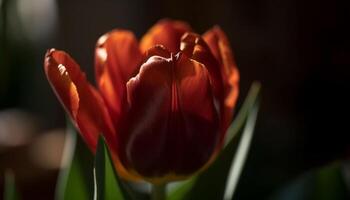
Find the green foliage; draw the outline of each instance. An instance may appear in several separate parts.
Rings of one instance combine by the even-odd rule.
[[[122,200],[127,200],[132,199],[130,195],[126,190],[127,186],[123,184],[117,175],[114,169],[113,162],[111,161],[111,157],[107,147],[103,139],[100,137],[98,144],[95,161],[94,177],[95,183],[95,198],[93,199],[100,200],[111,200],[115,199]]]
[[[342,166],[340,163],[335,163],[328,166],[318,169],[309,172],[301,176],[283,188],[271,197],[270,200],[346,200],[350,198],[347,189],[344,179],[343,175]]]
[[[14,175],[12,171],[6,171],[5,173],[4,194],[3,199],[6,200],[17,200],[22,199],[19,196],[19,195],[16,188],[15,179]]]
[[[60,173],[58,180],[56,191],[56,200],[66,200],[89,199],[93,199],[93,155],[82,140],[80,136],[78,136],[73,127],[70,124],[67,136],[63,158],[63,168]]]

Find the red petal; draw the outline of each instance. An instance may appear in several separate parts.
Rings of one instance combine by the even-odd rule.
[[[225,111],[225,115],[224,120],[228,127],[231,120],[232,116],[233,109],[236,103],[237,98],[239,93],[239,72],[236,66],[235,60],[234,60],[232,51],[230,47],[229,42],[225,33],[217,26],[206,32],[203,36],[204,40],[206,41],[214,55],[221,64],[221,73],[224,81],[224,85],[225,95],[224,94],[226,110]]]
[[[144,61],[146,62],[150,57],[155,56],[159,56],[165,58],[169,58],[171,57],[171,53],[163,46],[161,45],[158,45],[154,46],[150,48],[145,52],[144,57]]]
[[[179,58],[176,64],[176,75],[178,83],[178,88],[180,107],[184,121],[184,125],[185,131],[180,129],[178,131],[183,134],[182,139],[175,135],[174,139],[178,139],[178,142],[181,143],[185,140],[187,142],[186,147],[180,155],[185,155],[182,161],[191,167],[195,167],[195,163],[192,159],[197,156],[197,162],[201,164],[203,168],[203,164],[207,163],[214,153],[214,150],[218,145],[222,136],[220,129],[218,112],[214,104],[214,97],[211,84],[209,80],[209,74],[205,66],[187,58],[186,56],[182,55]]]
[[[87,81],[84,73],[81,72],[78,65],[69,55],[62,51],[51,49],[46,53],[44,66],[46,75],[54,91],[75,123],[85,141],[93,152],[95,152],[99,133],[104,133],[106,138],[111,140],[111,141],[115,139],[115,135],[109,115],[104,103],[100,95]]]
[[[130,80],[127,85],[128,91],[128,100],[130,108],[129,114],[125,120],[123,132],[119,135],[121,144],[119,153],[122,161],[126,166],[133,169],[143,176],[150,178],[156,178],[163,177],[170,173],[178,175],[188,175],[193,173],[205,165],[209,160],[219,139],[219,123],[217,113],[214,107],[213,96],[209,79],[208,73],[203,65],[195,61],[188,59],[185,55],[182,55],[168,59],[157,56],[152,57],[142,66],[138,75]]]
[[[195,116],[199,117],[204,120],[210,122],[216,121],[218,117],[217,112],[214,106],[214,99],[209,78],[209,74],[205,66],[198,62],[188,59],[184,54],[180,54],[175,67],[175,75],[177,91],[174,93],[178,93],[179,107],[178,109],[181,111],[184,117],[190,119],[191,116]],[[196,129],[193,129],[193,132],[196,132]],[[187,125],[191,126],[191,123],[187,124]]]
[[[95,52],[95,67],[97,84],[102,95],[109,109],[115,124],[118,123],[119,119],[123,112],[125,100],[126,100],[125,91],[126,83],[133,74],[137,71],[142,58],[136,38],[132,32],[124,30],[114,30],[104,35],[98,40]]]
[[[176,54],[179,50],[180,46],[180,40],[182,36],[185,32],[191,31],[191,28],[187,23],[180,21],[166,19],[162,19],[164,20],[161,20],[152,27],[143,37],[140,45],[143,52],[147,51],[150,48],[156,45],[162,45],[164,46],[172,52]]]
[[[181,40],[181,51],[186,54],[189,58],[193,59],[203,64],[207,69],[208,70],[213,87],[215,95],[219,101],[222,106],[223,96],[223,83],[220,69],[220,65],[219,63],[212,54],[208,46],[205,42],[201,37],[200,35],[193,33],[187,33],[185,34],[184,34]]]

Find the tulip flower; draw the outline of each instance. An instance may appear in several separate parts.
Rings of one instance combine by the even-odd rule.
[[[90,84],[76,62],[65,52],[53,49],[47,51],[45,58],[44,67],[46,75],[53,89],[85,141],[92,151],[96,151],[98,136],[102,134],[109,148],[116,170],[121,177],[131,180],[143,179],[155,183],[162,183],[170,181],[183,179],[204,169],[213,161],[222,147],[226,131],[231,121],[238,94],[239,75],[228,40],[224,32],[217,26],[209,30],[201,36],[193,32],[190,26],[183,21],[161,20],[146,33],[139,42],[131,31],[118,29],[105,34],[98,40],[95,51],[95,71],[97,88]]]

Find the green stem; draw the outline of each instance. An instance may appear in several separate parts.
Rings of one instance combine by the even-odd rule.
[[[166,198],[166,184],[157,184],[159,185],[153,184],[152,187],[151,196],[151,200],[165,200]]]

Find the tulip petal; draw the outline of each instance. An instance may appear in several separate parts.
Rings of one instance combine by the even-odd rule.
[[[181,140],[185,140],[187,144],[180,155],[187,155],[177,164],[180,164],[179,169],[183,168],[186,174],[187,170],[192,170],[197,167],[205,165],[213,155],[214,151],[220,141],[221,137],[220,124],[218,115],[219,111],[215,108],[212,87],[210,81],[210,75],[206,67],[200,63],[189,59],[184,55],[180,56],[176,64],[176,76],[178,80],[178,90],[180,103],[180,107],[184,121],[186,130],[182,139],[177,142],[184,143]],[[194,156],[198,159],[193,160]],[[179,132],[182,132],[180,128]]]
[[[142,59],[137,40],[132,32],[124,30],[114,30],[100,37],[97,43],[95,53],[95,63],[96,79],[98,87],[109,109],[115,126],[118,127],[119,119],[123,112],[125,100],[126,100],[125,91],[126,83],[136,72]]]
[[[162,45],[164,46],[172,52],[176,54],[179,50],[180,46],[180,40],[182,36],[185,32],[191,31],[191,27],[186,23],[181,21],[165,19],[164,19],[162,20],[161,20],[152,27],[151,28],[143,37],[140,43],[141,50],[144,52],[148,50],[150,48],[156,45]]]
[[[125,166],[152,180],[161,177],[165,177],[170,174],[183,175],[188,175],[198,170],[209,161],[219,140],[219,123],[217,111],[214,106],[212,90],[209,79],[209,74],[205,67],[200,63],[187,58],[184,54],[178,54],[177,56],[173,56],[169,59],[158,56],[151,57],[141,68],[139,74],[127,83],[128,101],[130,109],[122,133],[118,135],[121,142],[120,151],[120,157]]]
[[[203,35],[204,40],[206,41],[210,48],[212,52],[222,66],[222,71],[223,77],[230,90],[226,94],[226,100],[225,104],[229,107],[233,108],[234,105],[238,96],[239,73],[234,59],[232,50],[231,50],[229,42],[225,33],[221,29],[220,27],[216,26],[208,31]]]
[[[92,151],[95,152],[99,133],[104,132],[106,139],[115,139],[115,135],[109,115],[102,98],[99,94],[87,81],[84,73],[81,72],[79,66],[69,55],[62,51],[51,49],[46,53],[44,66],[46,75],[55,93],[75,123],[76,127],[79,129],[82,136]]]
[[[159,56],[165,58],[169,58],[171,57],[171,53],[162,45],[158,45],[154,46],[148,49],[144,54],[144,61],[146,62],[150,57],[155,56]]]
[[[224,88],[225,92],[224,96],[226,109],[225,110],[223,120],[227,127],[231,120],[234,106],[235,106],[238,97],[239,91],[239,72],[237,68],[229,42],[225,33],[221,29],[220,27],[216,26],[210,30],[206,32],[203,36],[203,38],[206,42],[210,48],[213,54],[220,63],[221,65],[221,72],[224,82]]]
[[[189,58],[196,60],[198,62],[202,63],[207,69],[209,73],[211,82],[212,82],[215,95],[220,102],[220,105],[222,105],[223,99],[223,85],[220,68],[220,64],[219,63],[212,54],[208,46],[204,40],[202,39],[200,35],[193,33],[189,32],[185,34],[184,34],[181,40],[181,46],[180,48],[182,52],[186,54]]]
[[[146,63],[141,66],[139,74],[127,83],[127,91],[130,110],[127,117],[125,125],[122,132],[118,135],[121,142],[121,145],[119,151],[121,160],[127,168],[131,168],[144,176],[151,176],[155,174],[152,169],[163,172],[166,169],[161,169],[161,167],[154,167],[158,164],[161,165],[166,161],[160,160],[167,136],[167,134],[163,132],[168,130],[166,121],[169,110],[171,99],[171,92],[169,86],[171,83],[171,63],[165,58],[154,56],[149,59]]]

